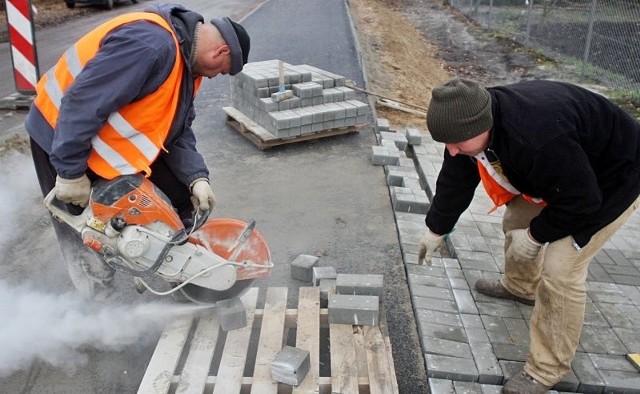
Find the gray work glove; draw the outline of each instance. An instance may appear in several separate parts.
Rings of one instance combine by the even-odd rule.
[[[215,205],[216,202],[215,197],[209,182],[206,178],[199,178],[192,182],[190,186],[190,190],[192,195],[191,198],[192,203],[195,209],[199,209],[202,211],[211,211]]]
[[[67,204],[79,205],[81,207],[86,207],[88,203],[91,191],[91,183],[87,176],[83,174],[80,178],[69,179],[61,178],[58,174],[55,185],[57,199]]]
[[[418,256],[419,258],[418,263],[422,265],[426,260],[427,265],[431,265],[432,256],[437,249],[442,245],[445,235],[438,235],[433,233],[428,229],[425,234],[421,240],[420,239]]]
[[[511,239],[511,243],[505,255],[505,259],[518,263],[530,263],[536,258],[540,251],[542,244],[536,241],[530,234],[528,228],[526,229],[518,229],[507,232],[505,236]]]

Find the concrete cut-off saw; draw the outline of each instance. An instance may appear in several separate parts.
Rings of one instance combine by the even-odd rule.
[[[211,304],[242,295],[251,285],[255,279],[268,276],[273,266],[269,249],[262,235],[255,227],[255,220],[248,223],[235,219],[223,218],[208,219],[208,212],[196,212],[192,226],[186,228],[165,194],[146,178],[140,174],[121,176],[109,181],[99,179],[93,185],[89,203],[80,216],[72,215],[54,204],[55,188],[46,196],[44,203],[55,219],[67,224],[78,232],[85,245],[99,254],[107,265],[134,276],[135,287],[140,293],[147,289],[159,296],[179,292],[191,302]],[[144,279],[153,276],[158,277],[172,285],[170,290],[162,292],[153,289]]]

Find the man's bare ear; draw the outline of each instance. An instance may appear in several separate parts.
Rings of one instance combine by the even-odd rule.
[[[214,57],[220,54],[225,55],[226,55],[230,53],[230,47],[227,45],[222,45],[216,49]]]

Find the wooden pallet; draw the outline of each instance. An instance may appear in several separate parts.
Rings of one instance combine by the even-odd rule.
[[[272,147],[304,141],[315,140],[327,137],[346,134],[358,133],[360,128],[364,126],[364,124],[346,127],[324,130],[313,133],[308,133],[297,136],[285,137],[278,138],[254,121],[235,108],[233,107],[222,107],[227,115],[226,121],[228,125],[234,129],[257,146],[261,151]]]
[[[378,393],[383,394],[398,393],[391,348],[383,311],[381,313],[379,326],[358,326],[335,324],[328,324],[327,309],[320,307],[319,287],[305,287],[299,289],[298,309],[286,309],[287,288],[268,288],[264,309],[256,309],[258,289],[253,287],[242,298],[247,314],[247,327],[222,333],[216,319],[211,316],[177,319],[167,324],[157,345],[138,390],[139,394],[174,393],[253,393],[258,394],[281,393]],[[271,378],[271,362],[295,331],[295,346],[310,351],[311,369],[298,387],[275,382]],[[323,342],[322,333],[327,331],[331,376],[320,376],[320,363]],[[245,376],[245,370],[250,372]]]

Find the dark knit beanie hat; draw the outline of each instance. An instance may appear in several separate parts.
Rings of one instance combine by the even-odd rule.
[[[230,47],[231,59],[231,66],[230,75],[234,75],[242,71],[244,64],[247,64],[250,47],[250,37],[244,28],[239,24],[226,17],[220,19],[212,19],[210,22],[218,29],[226,43]]]
[[[454,79],[432,89],[432,97],[427,114],[427,126],[432,138],[436,141],[444,143],[456,143],[468,140],[481,134],[491,128],[493,123],[491,105],[491,98],[489,92],[474,81],[463,79]]]

